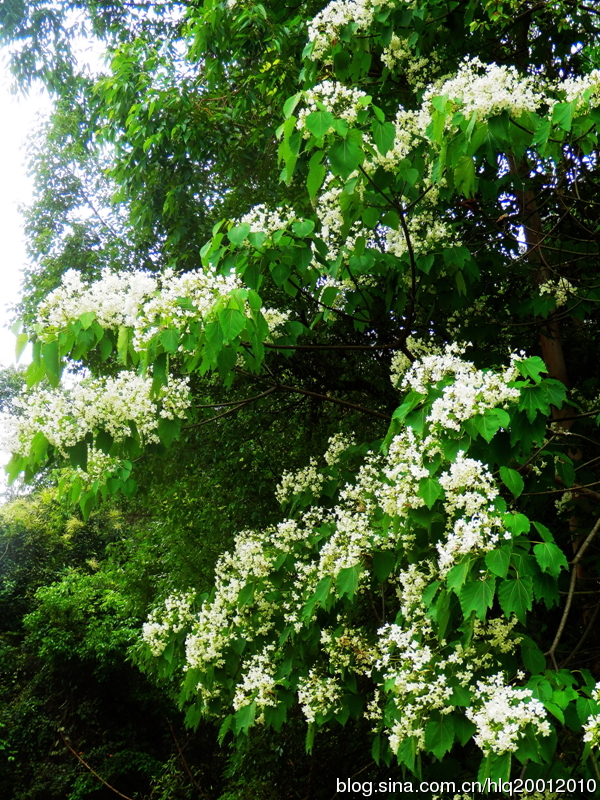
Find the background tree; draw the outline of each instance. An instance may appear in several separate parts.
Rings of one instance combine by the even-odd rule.
[[[215,525],[214,507],[196,517],[212,544],[196,560],[175,547],[160,587],[171,594],[143,626],[148,651],[138,659],[165,684],[179,685],[188,725],[217,718],[221,740],[268,740],[298,744],[293,732],[306,722],[309,752],[318,731],[348,725],[340,746],[352,754],[371,727],[377,768],[426,776],[574,780],[582,793],[600,779],[595,759],[600,729],[595,594],[598,519],[596,484],[598,231],[595,219],[600,78],[597,63],[597,12],[582,2],[529,3],[421,0],[375,4],[335,0],[327,5],[237,2],[192,4],[154,17],[119,7],[124,34],[111,27],[113,8],[83,7],[112,52],[110,66],[95,86],[72,80],[89,133],[86,148],[68,155],[80,164],[107,159],[131,260],[114,263],[123,244],[107,239],[107,269],[94,282],[59,259],[49,297],[26,311],[22,342],[33,339],[34,358],[13,436],[12,476],[56,464],[62,490],[88,517],[103,497],[158,508],[147,488],[159,469],[186,488],[182,503],[171,486],[156,493],[170,520],[227,485],[233,491],[224,526]],[[34,29],[19,55],[43,53],[50,86],[63,48]],[[266,500],[267,471],[284,473],[276,492],[283,516]],[[65,389],[60,379],[66,364],[91,375]],[[204,479],[190,485],[182,465],[207,466]],[[260,475],[260,502],[248,502],[248,475]],[[287,452],[267,434],[284,420]],[[66,227],[51,233],[65,255]],[[40,195],[31,230],[50,201]],[[12,31],[23,30],[29,12],[18,15]],[[30,294],[45,275],[30,274]]]

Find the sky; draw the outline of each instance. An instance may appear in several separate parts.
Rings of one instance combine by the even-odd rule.
[[[33,90],[26,97],[13,95],[10,90],[11,80],[5,61],[0,60],[0,161],[0,240],[2,244],[0,252],[0,365],[5,366],[15,362],[15,336],[7,327],[12,316],[9,309],[18,301],[22,270],[26,259],[23,232],[23,220],[18,206],[31,200],[31,182],[26,174],[24,145],[27,135],[33,130],[42,115],[48,112],[50,105],[49,99],[39,91]],[[27,352],[21,360],[27,360]]]

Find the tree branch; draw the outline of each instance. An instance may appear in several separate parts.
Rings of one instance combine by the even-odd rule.
[[[61,730],[59,730],[59,734],[64,744],[71,752],[82,764],[89,771],[103,784],[111,791],[125,800],[131,800],[133,799],[123,794],[112,786],[105,780],[92,768],[86,763],[65,738]]]
[[[550,648],[545,655],[551,658],[557,672],[558,668],[555,657],[555,653],[564,631],[569,614],[575,589],[577,578],[577,571],[575,568],[581,561],[585,552],[600,529],[600,519],[599,517],[594,526],[589,534],[577,551],[575,557],[570,563],[572,569],[570,582],[567,599],[561,620],[553,642]]]

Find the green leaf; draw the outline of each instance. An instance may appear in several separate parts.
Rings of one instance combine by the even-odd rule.
[[[130,329],[126,326],[119,326],[117,345],[117,350],[120,361],[126,366],[127,365],[130,336]]]
[[[543,673],[546,668],[546,659],[536,643],[529,636],[521,635],[521,652],[523,663],[527,670],[532,674]]]
[[[532,521],[534,526],[542,538],[546,542],[554,542],[554,538],[550,530],[544,525],[538,522]]]
[[[317,151],[312,156],[309,163],[309,169],[307,179],[307,188],[311,199],[315,197],[322,186],[327,170],[325,166],[321,162],[324,155],[323,151]]]
[[[501,607],[505,615],[509,618],[513,613],[524,625],[526,618],[526,612],[532,609],[533,596],[532,579],[528,576],[524,576],[514,579],[506,579],[501,582],[498,591],[498,599]]]
[[[336,583],[339,595],[342,598],[345,594],[350,599],[352,599],[358,587],[359,579],[362,569],[360,565],[354,565],[354,566],[341,569],[336,578]]]
[[[515,362],[515,366],[522,376],[531,378],[535,383],[539,383],[541,380],[541,373],[547,373],[547,368],[544,361],[539,356],[533,356],[523,360]]]
[[[396,563],[396,555],[395,551],[389,550],[375,552],[373,555],[373,571],[378,580],[382,583],[385,581],[392,572]]]
[[[341,140],[332,145],[328,151],[328,156],[331,166],[333,172],[341,177],[346,178],[361,164],[364,157],[362,150],[355,138],[349,135],[346,139]]]
[[[539,412],[546,416],[550,413],[550,405],[546,389],[541,383],[534,386],[529,385],[521,388],[521,392],[518,404],[518,408],[525,411],[530,422],[533,422]]]
[[[247,237],[250,231],[250,224],[246,222],[232,228],[227,234],[230,241],[235,245],[241,245]]]
[[[439,497],[440,498],[443,494],[443,489],[437,479],[430,477],[420,479],[419,483],[418,496],[424,500],[428,508],[431,509]]]
[[[451,749],[455,736],[454,723],[452,716],[448,714],[444,715],[438,713],[437,718],[430,719],[425,728],[425,743],[426,749],[434,754],[440,761],[446,753]]]
[[[96,318],[95,312],[89,311],[90,312],[85,312],[80,315],[78,319],[81,323],[82,329],[86,330],[90,327]]]
[[[542,382],[545,389],[548,402],[557,408],[560,409],[566,399],[566,388],[563,383],[555,379],[547,378]]]
[[[256,709],[256,702],[255,701],[243,706],[237,710],[234,716],[235,718],[235,729],[237,734],[248,731],[250,727],[254,724]]]
[[[335,118],[331,112],[321,110],[317,110],[309,114],[305,119],[306,126],[311,133],[318,138],[324,137],[333,124]]]
[[[304,92],[298,92],[286,100],[283,107],[283,114],[286,119],[292,115],[296,107],[302,98]]]
[[[413,390],[405,398],[403,402],[393,413],[393,420],[403,421],[410,412],[425,399],[425,396]]]
[[[59,344],[57,339],[53,341],[42,344],[41,353],[44,365],[49,378],[52,376],[58,381],[61,371],[60,367]]]
[[[566,132],[571,130],[574,108],[574,102],[570,102],[566,103],[558,103],[553,106],[552,113],[552,124],[556,125]]]
[[[158,436],[163,444],[168,447],[173,441],[179,437],[181,425],[181,421],[178,419],[169,419],[161,417],[158,423]]]
[[[516,470],[501,466],[500,469],[500,476],[503,482],[512,493],[515,498],[518,498],[523,491],[524,487],[524,482],[522,477]]]
[[[552,543],[544,542],[535,545],[533,549],[536,559],[542,571],[548,573],[553,577],[557,578],[562,569],[568,569],[568,562],[563,552],[556,544]]]
[[[479,433],[486,442],[490,443],[495,434],[503,427],[508,427],[510,420],[509,414],[501,409],[486,409],[483,415],[477,415],[466,421],[465,426],[465,430],[475,438]]]
[[[231,342],[243,331],[246,325],[246,318],[237,308],[227,308],[219,312],[218,318],[223,334],[223,342]]]
[[[465,197],[472,197],[476,190],[476,183],[475,164],[472,156],[462,156],[458,161],[457,165],[454,171],[454,181],[457,188]]]
[[[465,617],[469,616],[473,610],[479,619],[484,620],[486,616],[487,609],[491,608],[494,599],[495,587],[495,576],[488,576],[481,580],[476,580],[465,584],[460,591],[459,598],[462,610]]]
[[[501,578],[506,577],[509,568],[510,562],[511,547],[508,545],[497,549],[487,552],[485,556],[485,563],[489,570],[495,575]]]
[[[392,149],[394,144],[396,133],[394,125],[390,122],[381,122],[374,120],[372,124],[372,131],[374,140],[378,150],[384,156]]]
[[[19,360],[29,341],[28,333],[19,333],[16,337],[15,354],[16,360]]]
[[[160,336],[160,340],[166,351],[173,354],[177,352],[179,344],[180,336],[179,331],[173,328],[169,328],[161,332]]]
[[[314,221],[309,219],[301,219],[294,222],[292,226],[292,230],[299,238],[304,238],[313,232],[315,225]]]
[[[464,560],[450,569],[446,577],[446,581],[448,588],[454,591],[458,595],[461,588],[465,582],[470,572],[471,566],[471,562],[469,558],[465,558]]]
[[[83,439],[67,449],[71,465],[75,468],[78,467],[85,471],[87,470],[88,452],[87,444]]]

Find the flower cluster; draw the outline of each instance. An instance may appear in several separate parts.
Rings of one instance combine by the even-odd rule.
[[[393,4],[393,0],[342,0],[333,0],[310,21],[308,28],[308,38],[313,44],[311,56],[313,60],[321,59],[327,52],[333,41],[338,39],[340,30],[351,24],[354,32],[368,29],[372,23],[376,8]]]
[[[193,619],[192,608],[195,596],[193,592],[172,595],[166,598],[162,607],[154,610],[144,624],[142,630],[143,638],[154,656],[158,656],[162,654],[167,646],[171,637],[189,625]]]
[[[485,754],[494,753],[498,754],[517,751],[519,741],[527,727],[531,726],[535,736],[546,736],[550,734],[550,727],[543,704],[533,697],[531,690],[507,685],[502,674],[497,675],[477,683],[478,694],[476,707],[467,708],[466,715],[477,727],[475,741]]]
[[[584,733],[584,741],[592,747],[596,747],[600,746],[600,714],[596,714],[590,715],[583,727]],[[600,703],[600,682],[597,682],[592,695],[593,700],[597,703]]]
[[[560,277],[556,280],[549,280],[539,285],[538,288],[540,295],[548,294],[554,297],[556,309],[566,304],[570,298],[575,295],[575,289],[571,283],[564,277]]]
[[[474,113],[479,120],[507,111],[516,118],[526,111],[535,112],[547,101],[544,93],[536,89],[536,82],[533,77],[521,76],[514,66],[484,64],[478,57],[464,60],[455,76],[447,80],[440,87],[432,87],[425,93],[425,100],[436,95],[447,96],[456,103],[464,116],[471,117]]]
[[[270,208],[263,203],[254,207],[239,219],[239,224],[249,223],[251,232],[264,232],[267,237],[278,231],[286,229],[297,217],[295,213],[292,209],[284,207]]]
[[[349,88],[339,82],[326,80],[304,92],[304,106],[299,112],[296,127],[300,130],[304,130],[307,138],[310,134],[306,129],[306,116],[322,108],[332,113],[336,117],[350,123],[356,122],[358,112],[369,101],[365,92],[354,88]],[[326,132],[331,132],[335,129],[331,128]]]
[[[129,371],[123,371],[115,377],[85,379],[69,388],[48,389],[37,387],[16,400],[14,405],[22,411],[20,415],[12,419],[10,448],[15,453],[28,456],[36,433],[41,432],[50,444],[63,453],[99,428],[109,433],[115,441],[121,441],[131,436],[131,422],[135,426],[144,443],[159,442],[157,431],[160,418],[184,418],[190,403],[187,378],[177,379],[173,378],[153,396],[151,377],[144,377]]]
[[[575,112],[581,111],[588,103],[590,107],[597,107],[600,103],[600,70],[594,69],[588,75],[566,78],[559,82],[557,87],[560,92],[564,93],[566,102],[575,102]]]
[[[249,703],[254,702],[259,713],[256,718],[256,722],[260,724],[264,722],[264,708],[276,705],[276,682],[273,675],[275,667],[272,656],[275,649],[274,645],[266,645],[262,652],[255,654],[245,663],[241,681],[237,685],[233,702],[233,709],[238,710]]]
[[[199,691],[206,703],[219,690],[222,701],[236,710],[255,702],[258,722],[263,720],[266,708],[276,705],[286,656],[284,642],[308,635],[318,620],[317,596],[341,599],[344,585],[360,597],[371,590],[372,553],[387,553],[397,564],[387,579],[395,591],[396,618],[370,633],[347,616],[347,605],[335,605],[337,617],[310,639],[318,650],[305,673],[294,679],[299,703],[307,721],[320,723],[340,710],[348,674],[374,682],[368,714],[386,733],[394,751],[410,736],[421,750],[425,747],[424,732],[433,712],[448,713],[455,708],[452,699],[456,685],[490,700],[471,712],[480,730],[480,746],[488,753],[496,705],[502,700],[510,710],[509,743],[515,741],[537,707],[527,690],[510,689],[499,683],[481,683],[481,675],[500,671],[502,656],[513,652],[518,641],[515,617],[476,620],[470,640],[440,640],[423,598],[465,554],[489,552],[509,536],[495,505],[499,491],[487,467],[461,451],[450,459],[445,456],[439,433],[456,433],[456,422],[514,401],[515,356],[501,373],[482,372],[458,355],[465,349],[453,345],[436,354],[423,355],[404,373],[403,386],[424,394],[449,390],[456,384],[466,384],[466,393],[447,391],[447,415],[431,410],[422,434],[407,426],[391,438],[385,451],[367,453],[352,482],[340,487],[331,505],[318,504],[325,476],[335,474],[341,454],[351,443],[341,435],[330,440],[323,474],[314,458],[296,474],[286,473],[276,493],[283,502],[306,490],[308,496],[296,519],[288,519],[261,532],[245,531],[237,535],[233,551],[224,554],[217,563],[215,589],[192,620],[186,642],[186,667],[206,676],[226,666],[229,652],[240,639],[247,643],[231,692],[200,680]],[[425,557],[414,560],[416,537],[414,512],[426,508],[422,487],[434,474],[438,487],[436,514],[447,522],[441,538]],[[506,742],[497,738],[492,749],[499,753]],[[536,730],[543,733],[546,725],[538,721]]]

